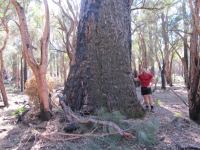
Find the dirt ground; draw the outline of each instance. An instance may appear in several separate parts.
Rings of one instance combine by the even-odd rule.
[[[16,117],[13,114],[17,108],[26,104],[28,100],[28,97],[16,91],[14,91],[8,88],[8,94],[10,106],[9,108],[0,108],[0,150],[40,150],[38,149],[47,150],[66,150],[70,149],[74,150],[79,149],[98,149],[97,147],[93,147],[88,148],[84,146],[86,142],[91,142],[87,139],[78,139],[71,141],[62,140],[65,135],[61,136],[61,134],[58,136],[54,136],[58,133],[63,133],[63,114],[61,109],[57,108],[55,110],[53,119],[47,122],[41,122],[37,119],[31,118],[29,124],[23,123],[17,123]],[[126,148],[127,149],[146,150],[150,149],[157,150],[182,150],[187,148],[189,150],[200,148],[200,126],[195,123],[189,119],[188,111],[188,107],[183,103],[183,100],[187,102],[187,92],[185,88],[181,85],[177,85],[164,91],[158,88],[153,94],[153,97],[155,101],[155,112],[153,113],[148,112],[144,119],[131,120],[130,118],[129,122],[136,124],[139,122],[143,122],[154,119],[158,119],[160,126],[156,133],[156,138],[158,139],[158,143],[151,147],[147,147],[141,144],[136,144]],[[140,95],[140,89],[137,87],[138,97],[142,102],[142,98]],[[50,139],[44,138],[46,134],[50,134],[53,133]],[[106,147],[103,149],[112,149],[112,147]],[[69,148],[69,142],[71,146]],[[119,147],[118,149],[123,149]]]

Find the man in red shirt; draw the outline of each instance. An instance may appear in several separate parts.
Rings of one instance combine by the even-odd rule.
[[[154,107],[153,106],[153,101],[152,96],[151,85],[153,81],[153,74],[145,69],[143,69],[145,68],[141,69],[141,73],[138,76],[137,80],[139,80],[141,85],[141,93],[144,99],[144,102],[146,106],[145,105],[147,111],[148,109],[149,111],[149,105],[152,112],[153,112]]]

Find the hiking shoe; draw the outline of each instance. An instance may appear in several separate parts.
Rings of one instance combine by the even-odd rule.
[[[147,106],[145,106],[145,112],[149,112],[149,107]]]
[[[150,111],[151,113],[155,113],[154,109],[151,109]]]

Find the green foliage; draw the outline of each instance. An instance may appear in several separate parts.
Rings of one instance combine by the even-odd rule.
[[[160,99],[156,99],[155,102],[156,107],[157,106],[161,106],[161,100]]]
[[[145,122],[138,126],[137,127],[136,134],[137,132],[137,139],[138,143],[143,144],[147,146],[152,146],[156,144],[157,143],[156,136],[156,132],[159,127],[159,121],[155,119],[152,120],[147,122]]]
[[[175,112],[174,115],[176,117],[182,117],[182,114],[179,112]]]
[[[23,106],[18,108],[12,113],[12,115],[17,116],[19,116],[23,114],[26,110],[27,109]]]
[[[102,108],[97,111],[97,116],[104,120],[111,121],[116,122],[114,123],[119,123],[120,120],[126,119],[126,117],[122,115],[119,111],[115,111],[111,112],[106,111],[106,109],[104,108]]]

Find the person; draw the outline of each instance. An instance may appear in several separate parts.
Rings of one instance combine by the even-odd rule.
[[[148,69],[142,68],[140,73],[136,79],[136,80],[140,81],[141,87],[141,95],[142,95],[144,100],[145,108],[148,112],[149,108],[151,112],[154,112],[154,108],[153,104],[152,93],[151,86],[153,82],[153,74],[149,71],[146,70]]]

